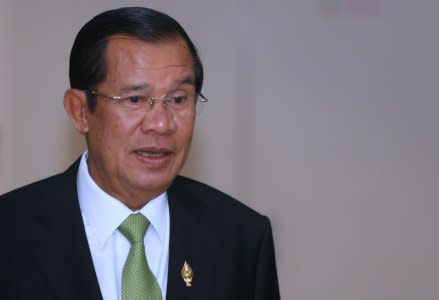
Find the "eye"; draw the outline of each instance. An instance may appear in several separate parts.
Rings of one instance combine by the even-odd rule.
[[[137,96],[130,96],[125,99],[131,104],[138,104],[142,102],[144,102],[145,97],[143,96],[139,96],[135,95]]]
[[[187,96],[183,95],[179,95],[181,96],[174,96],[170,97],[170,101],[174,104],[180,104],[184,103],[187,99]]]

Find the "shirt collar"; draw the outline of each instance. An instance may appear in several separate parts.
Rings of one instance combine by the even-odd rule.
[[[145,206],[138,211],[134,212],[117,199],[104,192],[95,182],[89,174],[87,163],[88,152],[86,150],[81,157],[77,178],[78,199],[80,207],[84,220],[85,225],[90,227],[94,233],[96,240],[103,246],[108,239],[117,229],[122,222],[131,214],[138,212],[142,213],[150,222],[149,230],[155,230],[163,243],[166,232],[165,220],[169,212],[168,200],[166,192],[149,201]]]

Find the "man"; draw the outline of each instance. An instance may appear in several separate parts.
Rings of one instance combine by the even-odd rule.
[[[202,101],[203,68],[195,47],[182,27],[169,16],[147,8],[130,7],[107,11],[93,18],[78,33],[70,55],[70,88],[64,95],[65,108],[74,126],[86,139],[88,150],[66,172],[13,191],[0,197],[0,220],[3,230],[3,241],[0,253],[1,299],[201,299],[268,299],[279,299],[279,294],[271,230],[269,220],[226,195],[201,183],[177,175],[184,163],[188,154],[195,122],[197,102]]]

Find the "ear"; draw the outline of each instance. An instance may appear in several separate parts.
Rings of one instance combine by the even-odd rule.
[[[89,115],[90,113],[88,109],[87,102],[87,97],[85,92],[77,89],[68,89],[64,95],[64,107],[72,122],[77,131],[82,134],[86,134],[89,129]]]

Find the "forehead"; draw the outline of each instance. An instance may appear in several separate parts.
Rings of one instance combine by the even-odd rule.
[[[119,83],[124,80],[128,81],[136,77],[136,81],[141,79],[138,77],[143,77],[143,80],[153,80],[158,78],[165,81],[167,77],[178,76],[193,76],[193,62],[191,54],[184,40],[180,38],[178,38],[156,43],[150,43],[132,37],[119,35],[109,38],[106,49],[106,57],[107,77],[105,81],[110,80],[114,83]]]

